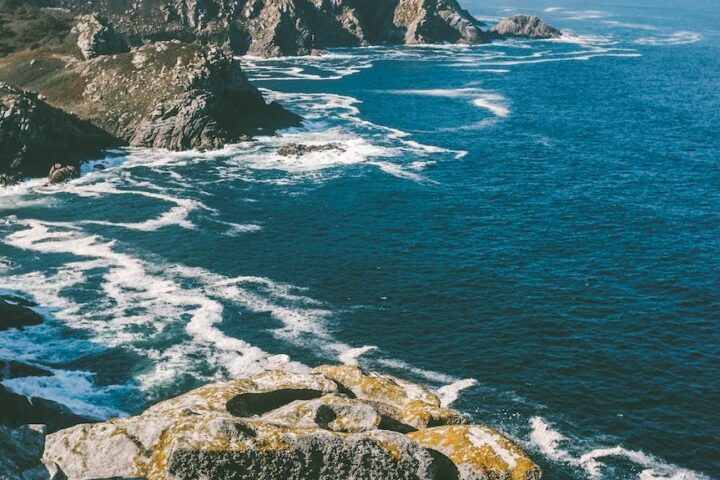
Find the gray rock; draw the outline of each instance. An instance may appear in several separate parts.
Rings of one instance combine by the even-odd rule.
[[[78,22],[71,32],[77,34],[77,45],[83,55],[87,59],[94,58],[98,56],[114,54],[128,51],[128,47],[123,38],[118,34],[107,20],[96,14],[78,16]]]
[[[536,16],[516,15],[500,22],[491,29],[491,31],[502,37],[516,37],[540,39],[545,39],[558,38],[562,36],[562,32],[552,27],[544,22]]]
[[[51,106],[35,94],[15,88],[0,82],[0,174],[5,175],[5,183],[13,183],[7,178],[14,179],[26,176],[45,176],[55,163],[73,164],[79,160],[101,156],[104,148],[118,145],[120,142],[107,133],[75,116]],[[0,330],[4,322],[0,318]]]
[[[21,479],[23,471],[30,469],[39,464],[44,451],[46,429],[43,425],[26,425],[15,428],[10,428],[0,424],[0,474],[5,475],[0,478],[17,479]]]
[[[302,156],[313,152],[336,151],[341,152],[346,149],[341,145],[333,143],[316,145],[301,144],[295,143],[291,143],[282,146],[277,149],[277,153],[282,156]]]

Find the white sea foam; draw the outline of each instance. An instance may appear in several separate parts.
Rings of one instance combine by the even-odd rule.
[[[507,106],[507,99],[498,93],[475,88],[458,88],[454,89],[425,89],[393,90],[387,91],[387,93],[397,95],[412,95],[451,98],[464,98],[471,99],[473,105],[487,110],[499,117],[508,117],[510,114],[510,110]]]
[[[680,31],[669,35],[660,36],[644,37],[639,39],[634,42],[641,45],[656,46],[669,46],[696,43],[702,40],[702,35],[696,32],[684,31]]]
[[[561,462],[581,468],[592,479],[603,479],[605,466],[601,459],[613,457],[626,460],[642,468],[638,476],[638,480],[710,480],[708,476],[663,461],[644,452],[627,449],[621,446],[595,448],[582,452],[577,452],[577,447],[588,443],[568,438],[556,430],[544,418],[536,416],[530,419],[531,432],[530,437],[530,445],[550,460]]]
[[[62,403],[79,415],[84,415],[100,419],[125,415],[124,411],[113,408],[100,406],[107,401],[107,397],[111,397],[123,387],[107,387],[99,388],[94,384],[93,375],[87,372],[50,369],[44,368],[52,372],[53,376],[44,376],[15,378],[6,380],[1,383],[14,392],[29,397],[37,397]]]
[[[477,380],[473,378],[467,378],[452,383],[439,388],[436,392],[441,401],[441,405],[444,407],[448,407],[454,403],[459,397],[460,393],[464,390],[477,385]]]
[[[352,348],[348,348],[343,351],[338,355],[338,359],[344,364],[349,365],[357,365],[359,357],[373,350],[377,350],[377,346],[361,346],[363,347]]]

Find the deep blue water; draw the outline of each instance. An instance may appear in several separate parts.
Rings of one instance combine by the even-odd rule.
[[[266,367],[348,361],[422,382],[478,421],[501,427],[532,453],[550,479],[688,479],[720,477],[720,11],[715,2],[502,2],[502,6],[468,2],[471,13],[491,19],[519,11],[539,14],[569,34],[563,42],[511,42],[475,47],[376,48],[334,51],[328,57],[272,60],[244,59],[249,74],[274,97],[307,118],[305,128],[216,152],[175,154],[140,150],[110,152],[102,172],[86,165],[86,175],[64,187],[46,187],[38,180],[0,193],[0,288],[35,299],[49,316],[45,325],[20,332],[0,332],[0,357],[16,357],[56,368],[56,377],[5,381],[14,390],[59,399],[82,413],[104,416],[137,412],[149,404],[215,378],[241,376]],[[314,154],[298,159],[278,157],[274,149],[287,142],[336,143],[345,151]]]

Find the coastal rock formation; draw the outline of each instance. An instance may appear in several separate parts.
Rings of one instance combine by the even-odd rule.
[[[550,26],[536,16],[516,15],[500,22],[491,29],[491,31],[502,37],[516,37],[540,39],[560,38],[563,35],[561,31]]]
[[[29,326],[38,325],[43,323],[43,317],[31,308],[34,304],[18,297],[0,297],[0,331],[12,328],[22,329],[24,327]],[[2,111],[0,108],[0,125],[2,122]]]
[[[100,129],[81,119],[49,105],[35,94],[14,88],[7,84],[0,82],[0,173],[11,179],[26,176],[46,176],[57,161],[67,165],[74,165],[79,160],[100,156],[103,149],[120,143],[114,138]],[[0,320],[0,329],[5,321]]]
[[[541,472],[538,466],[516,445],[504,436],[490,427],[478,425],[453,425],[431,428],[409,433],[409,437],[424,447],[441,453],[449,458],[457,468],[459,480],[473,480],[477,478],[477,472],[485,472],[488,478],[504,478],[536,480],[541,479]]]
[[[123,38],[115,32],[114,28],[108,21],[96,14],[81,15],[71,33],[78,35],[77,42],[78,47],[86,60],[98,56],[126,52],[128,48]]]
[[[459,6],[457,0],[344,0],[211,0],[201,2],[194,0],[148,0],[141,2],[130,0],[77,2],[73,0],[49,0],[42,3],[66,8],[76,13],[90,14],[98,12],[107,17],[132,45],[137,46],[149,41],[173,39],[231,46],[234,53],[264,56],[301,55],[329,47],[347,47],[375,44],[403,44],[456,42],[471,43],[483,43],[490,37],[480,29],[482,24]]]
[[[332,143],[316,145],[309,144],[289,143],[278,148],[277,153],[282,156],[294,156],[299,157],[307,154],[316,152],[335,151],[341,152],[346,149],[340,144]]]
[[[322,366],[309,373],[278,371],[265,372],[250,378],[210,384],[151,407],[138,416],[111,420],[103,423],[77,425],[48,436],[43,460],[57,464],[72,479],[107,478],[114,477],[158,479],[308,479],[450,479],[455,478],[533,480],[540,478],[540,471],[520,449],[504,436],[485,426],[454,425],[425,429],[430,422],[424,412],[442,409],[436,396],[419,386],[390,376],[365,373],[356,367]],[[393,428],[400,422],[383,422],[384,411],[417,425],[407,435]],[[437,424],[459,421],[460,413],[444,409],[446,413],[433,417]]]
[[[87,149],[91,146],[125,143],[134,146],[162,148],[176,150],[221,148],[225,143],[238,141],[258,133],[270,133],[279,128],[298,125],[301,119],[275,103],[266,104],[260,92],[246,79],[239,63],[222,49],[175,42],[159,42],[146,45],[132,52],[100,57],[85,61],[50,51],[31,52],[23,51],[0,58],[0,77],[10,77],[23,88],[36,89],[45,96],[48,102],[65,110],[74,112],[95,127],[89,132],[82,131],[84,140],[73,143]],[[56,163],[71,164],[63,159],[46,155],[47,148],[39,144],[37,154],[46,160],[40,169],[21,172],[30,175],[47,174],[49,168]],[[56,149],[66,154],[67,159],[78,158],[73,148]],[[32,108],[28,106],[17,114],[19,125],[24,118],[21,113]],[[93,142],[93,132],[106,142]],[[34,105],[26,93],[21,99]],[[8,131],[8,127],[0,126],[0,131]]]
[[[44,425],[27,425],[13,429],[0,425],[0,478],[11,480],[63,480],[67,478],[57,465],[51,462],[45,462],[41,460],[44,448],[46,431]]]

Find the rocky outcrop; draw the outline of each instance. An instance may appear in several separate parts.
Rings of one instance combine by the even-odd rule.
[[[174,39],[185,41],[196,41],[230,46],[235,53],[268,56],[309,54],[313,51],[330,47],[346,47],[375,44],[403,44],[457,42],[470,43],[483,43],[490,37],[480,29],[482,24],[459,6],[456,0],[212,0],[148,0],[141,2],[129,0],[76,2],[72,0],[51,0],[43,3],[67,8],[77,13],[99,13],[108,17],[129,42],[136,46],[148,41]]]
[[[117,139],[93,125],[48,104],[36,94],[14,88],[4,83],[0,83],[0,174],[4,174],[10,179],[16,179],[23,176],[47,176],[53,164],[60,162],[66,165],[75,165],[79,160],[101,156],[102,149],[120,144]],[[4,322],[0,319],[0,329]]]
[[[33,303],[18,297],[0,297],[0,331],[12,328],[16,328],[21,329],[28,326],[38,325],[43,323],[43,317],[38,313],[34,311],[31,307],[35,306]],[[2,121],[2,117],[0,115],[0,125]]]
[[[365,373],[356,367],[323,366],[309,373],[265,372],[250,378],[207,385],[149,408],[139,416],[68,428],[48,436],[43,460],[58,464],[70,479],[111,478],[184,479],[211,478],[215,480],[234,479],[389,479],[494,479],[533,480],[540,478],[540,470],[514,443],[496,431],[481,425],[455,425],[425,428],[431,423],[425,413],[441,410],[437,397],[420,386],[389,376]],[[388,412],[415,425],[407,435],[394,428],[399,422],[384,423],[383,418]],[[460,413],[444,409],[444,414],[433,417],[437,423],[461,421]]]
[[[16,428],[10,428],[0,425],[0,479],[17,480],[66,480],[67,478],[57,465],[51,462],[45,462],[41,460],[44,448],[46,431],[44,425],[27,425]]]
[[[500,22],[491,29],[491,31],[501,37],[516,37],[542,39],[560,38],[563,35],[561,31],[550,26],[536,16],[516,15]]]
[[[282,156],[292,156],[299,157],[308,154],[317,152],[334,151],[341,152],[345,150],[343,146],[335,143],[321,144],[316,145],[312,144],[307,144],[291,143],[282,146],[277,149],[277,153]]]
[[[94,58],[98,56],[126,52],[128,48],[124,40],[120,35],[116,33],[112,25],[104,18],[96,14],[81,15],[71,33],[77,34],[77,45],[85,59]]]

